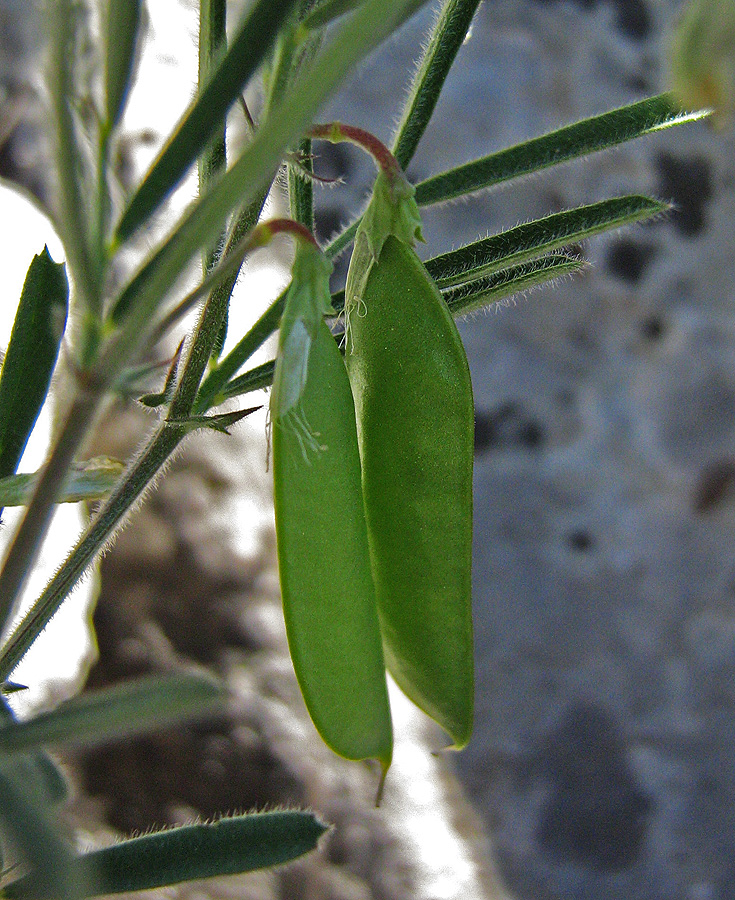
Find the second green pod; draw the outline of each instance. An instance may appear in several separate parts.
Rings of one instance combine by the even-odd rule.
[[[377,258],[369,263],[360,294],[349,309],[346,361],[355,400],[368,534],[387,667],[404,693],[445,729],[458,749],[468,742],[473,722],[473,648],[471,598],[472,486],[474,414],[470,376],[466,357],[455,323],[428,273],[412,248],[392,234],[384,241]],[[353,264],[361,265],[359,256],[365,245],[358,239]]]

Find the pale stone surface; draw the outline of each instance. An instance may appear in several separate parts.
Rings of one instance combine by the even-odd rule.
[[[728,898],[732,896],[733,808],[733,617],[735,354],[735,225],[735,135],[699,124],[658,134],[615,151],[426,214],[430,253],[529,218],[626,192],[650,193],[675,202],[676,212],[659,222],[588,242],[591,272],[461,326],[472,369],[477,415],[475,581],[478,693],[477,727],[472,742],[455,764],[492,833],[505,878],[517,896],[532,898]],[[536,3],[524,0],[483,5],[410,171],[416,180],[452,165],[662,89],[664,34],[679,3]],[[403,46],[395,41],[380,59],[367,63],[335,113],[388,136],[391,120],[380,100],[400,96],[388,60],[403,67]],[[351,156],[348,183],[369,184],[370,164]]]
[[[462,327],[472,369],[477,411],[475,594],[477,639],[478,717],[475,737],[456,765],[492,832],[506,881],[517,896],[532,898],[728,898],[732,889],[733,723],[733,445],[735,417],[733,221],[735,136],[695,125],[661,134],[427,216],[430,251],[536,215],[625,192],[649,192],[674,201],[679,209],[664,221],[589,243],[592,272]],[[662,89],[661,49],[674,4],[498,3],[484,5],[412,169],[419,176]],[[365,73],[356,88],[362,117],[346,102],[360,123],[379,128],[388,124],[367,94]]]

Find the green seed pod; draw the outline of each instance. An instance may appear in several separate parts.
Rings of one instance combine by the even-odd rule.
[[[384,662],[372,575],[362,490],[354,406],[344,360],[322,316],[331,311],[328,278],[331,266],[317,249],[299,243],[292,282],[281,323],[279,350],[271,398],[274,492],[279,567],[284,613],[291,656],[305,703],[320,735],[335,752],[349,759],[378,758],[385,774],[392,757],[392,733]]]
[[[379,613],[388,669],[407,696],[445,729],[458,749],[468,743],[473,721],[473,652],[471,600],[472,485],[474,413],[469,368],[456,326],[436,287],[410,244],[417,231],[417,212],[410,195],[397,198],[383,175],[379,175],[371,207],[357,236],[346,289],[348,336],[346,361],[355,401],[363,476],[363,489]],[[387,226],[382,234],[374,229],[377,222]]]
[[[713,109],[713,122],[716,127],[722,127],[732,122],[735,109],[735,0],[694,0],[685,9],[673,31],[669,51],[669,83],[681,106],[691,109],[709,107]]]

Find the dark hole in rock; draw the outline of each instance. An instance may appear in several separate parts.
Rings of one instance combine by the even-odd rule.
[[[325,207],[316,207],[314,214],[316,237],[321,243],[325,243],[331,240],[343,228],[343,210],[338,207],[329,206]]]
[[[665,323],[661,317],[654,314],[643,319],[640,325],[640,331],[645,340],[653,342],[662,338],[666,329]]]
[[[517,401],[509,401],[501,404],[493,410],[485,412],[477,410],[475,414],[475,452],[479,453],[493,450],[515,448],[531,450],[539,449],[544,443],[545,433],[543,424],[533,417]]]
[[[632,92],[639,94],[649,94],[654,92],[649,78],[642,74],[636,74],[629,79],[628,84]]]
[[[591,534],[585,530],[580,529],[574,531],[569,534],[567,540],[568,544],[572,550],[582,553],[592,550],[595,544],[595,541]]]
[[[687,237],[693,237],[700,233],[705,226],[705,207],[712,194],[712,180],[709,162],[704,157],[694,156],[688,159],[680,159],[669,153],[663,152],[658,155],[657,162],[660,177],[659,186],[657,193],[664,198],[672,200],[674,205],[671,215],[671,220],[680,232]]]
[[[729,459],[720,459],[706,465],[700,473],[695,487],[692,505],[696,512],[703,513],[733,498],[735,485],[735,460]]]
[[[651,20],[644,0],[612,0],[612,5],[617,9],[617,25],[621,32],[630,38],[639,40],[648,36],[651,30]],[[590,10],[596,8],[599,0],[576,0],[576,5],[584,10]],[[556,0],[536,0],[541,6]]]
[[[335,144],[319,141],[313,145],[313,169],[319,178],[331,180],[348,179],[353,169],[353,155],[348,148],[340,144]]]
[[[554,858],[600,871],[615,871],[631,867],[640,856],[645,833],[647,817],[651,810],[651,800],[639,786],[625,758],[625,743],[615,720],[606,709],[594,703],[579,701],[570,706],[561,721],[545,739],[538,755],[541,774],[551,783],[552,789],[541,811],[535,834],[537,841]]]
[[[642,244],[629,238],[621,238],[611,244],[608,253],[607,265],[611,273],[622,279],[631,283],[637,282],[642,276],[646,266],[654,254],[654,248],[649,245]]]
[[[652,26],[651,19],[646,4],[643,0],[616,0],[618,26],[623,34],[632,39],[637,40],[645,39],[650,34]]]

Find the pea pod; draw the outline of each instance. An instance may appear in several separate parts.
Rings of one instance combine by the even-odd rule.
[[[354,407],[348,376],[339,350],[323,318],[332,311],[328,281],[331,265],[316,247],[300,242],[280,328],[279,349],[270,404],[271,414],[277,545],[283,604],[290,651],[298,681],[311,718],[326,744],[348,759],[378,758],[385,774],[392,756],[392,731],[381,640],[373,582],[362,492]]]
[[[456,326],[436,287],[411,246],[420,226],[411,188],[405,181],[395,185],[381,172],[370,204],[357,235],[346,288],[348,342],[346,360],[356,406],[364,495],[376,591],[387,667],[406,695],[445,729],[458,748],[468,743],[473,721],[473,651],[471,602],[472,479],[474,411],[468,364]]]

